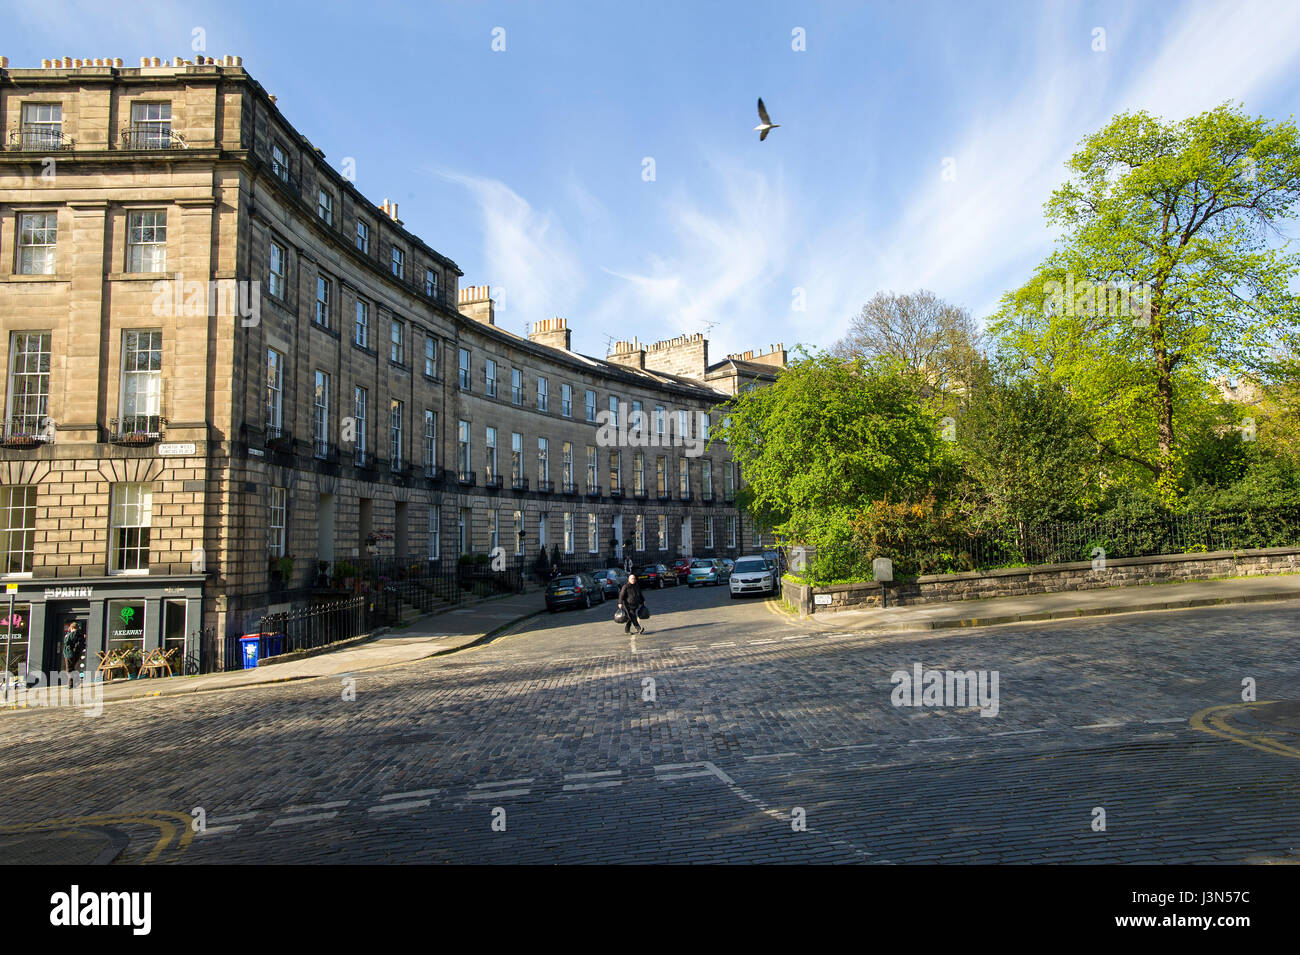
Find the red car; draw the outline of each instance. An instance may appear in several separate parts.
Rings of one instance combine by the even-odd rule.
[[[691,558],[684,557],[676,559],[671,566],[671,570],[677,577],[679,583],[686,581],[690,572]]]

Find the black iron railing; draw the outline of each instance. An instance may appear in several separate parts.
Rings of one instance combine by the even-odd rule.
[[[64,135],[60,129],[40,124],[25,124],[9,134],[7,149],[17,151],[63,151],[75,149],[75,141]]]
[[[149,444],[160,440],[164,434],[167,419],[160,415],[129,415],[118,418],[112,418],[109,422],[109,442],[117,444]]]

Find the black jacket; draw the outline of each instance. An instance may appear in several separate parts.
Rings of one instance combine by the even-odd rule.
[[[645,603],[639,584],[627,583],[619,590],[618,602],[628,609],[636,609]]]

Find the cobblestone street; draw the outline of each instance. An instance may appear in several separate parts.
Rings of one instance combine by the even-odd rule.
[[[1278,603],[916,635],[826,632],[785,617],[761,600],[729,601],[723,588],[652,592],[650,633],[630,638],[609,620],[612,605],[533,618],[484,646],[399,667],[356,672],[354,701],[336,678],[107,705],[98,719],[70,710],[3,713],[7,798],[0,810],[0,831],[31,846],[44,833],[124,845],[117,862],[604,862],[645,861],[1024,862],[1300,862],[1300,752],[1286,722],[1258,722],[1237,736],[1199,726],[1197,713],[1219,706],[1229,728],[1246,677],[1256,680],[1260,701],[1295,697],[1300,669],[1293,651],[1300,627],[1296,604]],[[894,707],[890,673],[924,669],[998,671],[998,714],[984,718],[976,708]],[[207,829],[189,838],[185,821],[199,807]],[[1105,809],[1106,831],[1092,831],[1096,808]],[[802,809],[806,830],[791,827]]]

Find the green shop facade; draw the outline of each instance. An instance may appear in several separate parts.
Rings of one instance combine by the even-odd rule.
[[[24,673],[62,671],[64,667],[62,637],[67,622],[77,621],[86,635],[86,649],[80,665],[93,680],[101,653],[138,647],[142,653],[155,648],[176,649],[188,673],[197,670],[205,574],[153,577],[140,575],[69,579],[7,578],[0,600],[0,654],[6,671],[21,678]]]

